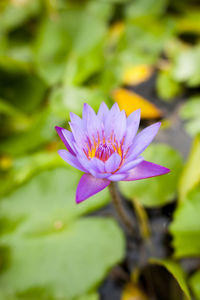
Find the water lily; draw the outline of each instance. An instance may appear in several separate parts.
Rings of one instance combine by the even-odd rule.
[[[62,159],[72,166],[80,170],[85,173],[81,178],[76,191],[76,202],[79,203],[104,189],[113,181],[132,181],[162,175],[171,171],[167,168],[151,162],[145,161],[141,154],[152,141],[159,129],[161,123],[158,122],[146,128],[137,134],[140,120],[140,110],[137,110],[127,117],[124,111],[121,112],[116,102],[109,111],[104,101],[100,106],[97,115],[94,111],[88,104],[84,104],[83,109],[83,114],[82,119],[74,113],[70,113],[71,120],[69,123],[71,131],[60,127],[55,127],[67,150],[59,150],[58,152]]]

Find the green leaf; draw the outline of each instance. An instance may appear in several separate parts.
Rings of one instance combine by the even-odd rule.
[[[8,196],[3,198],[0,203],[1,243],[1,258],[6,266],[0,277],[0,291],[6,295],[20,295],[19,299],[25,299],[21,296],[35,294],[35,298],[42,293],[41,300],[61,297],[66,300],[81,296],[85,299],[83,295],[95,288],[104,277],[109,269],[123,258],[124,252],[124,240],[121,232],[113,219],[94,217],[79,219],[81,215],[88,213],[107,203],[108,199],[106,190],[79,205],[75,205],[75,191],[81,173],[64,167],[51,171],[47,171],[40,174]],[[10,253],[8,258],[5,253]]]
[[[59,123],[60,119],[49,113],[49,109],[41,110],[43,111],[34,116],[30,120],[29,128],[26,130],[12,135],[5,138],[1,140],[0,147],[0,153],[9,155],[14,156],[22,155],[37,149],[39,146],[43,145],[48,142],[51,141],[55,134],[54,126]]]
[[[194,140],[190,154],[188,160],[185,165],[180,180],[179,187],[178,192],[179,190],[179,201],[182,202],[184,201],[186,196],[188,192],[194,188],[200,181],[200,136],[197,136]]]
[[[38,108],[38,107],[44,99],[44,97],[46,90],[46,84],[31,70],[29,65],[26,63],[12,59],[8,57],[0,57],[0,97],[7,100],[9,104],[15,107],[25,113],[31,113]]]
[[[164,13],[167,6],[168,0],[162,0],[158,2],[155,0],[137,0],[135,1],[130,3],[126,8],[126,14],[128,18],[132,19],[140,17],[147,17],[151,16],[155,17],[163,14]]]
[[[34,49],[35,61],[37,69],[41,77],[50,85],[55,83],[61,79],[64,73],[65,65],[71,42],[68,32],[63,27],[60,17],[58,20],[52,20],[48,18],[44,20],[39,28],[39,31],[34,45]]]
[[[0,27],[2,31],[6,31],[14,29],[18,26],[22,25],[24,23],[32,17],[36,16],[40,11],[41,5],[40,1],[38,0],[34,0],[36,1],[25,1],[21,3],[19,2],[17,5],[17,1],[8,2],[7,5],[4,5],[4,8],[2,12],[1,10]]]
[[[185,128],[188,133],[193,136],[194,136],[199,133],[200,133],[200,124],[199,113],[198,113],[200,110],[200,96],[198,95],[188,99],[188,100],[183,106],[181,109],[180,114],[181,118],[185,120],[186,120]]]
[[[69,58],[67,63],[65,72],[63,80],[65,85],[78,85],[82,84],[93,75],[101,70],[104,65],[103,54],[103,43],[99,44],[88,52],[87,55],[80,55],[80,56],[73,53]]]
[[[181,93],[181,87],[180,83],[179,83],[173,79],[170,72],[167,71],[163,71],[158,74],[156,85],[157,91],[157,92],[160,98],[161,98],[167,101],[173,101],[173,98],[177,96]]]
[[[166,259],[161,260],[152,258],[150,261],[151,263],[160,265],[166,268],[172,275],[175,278],[183,292],[184,292],[188,300],[192,299],[191,298],[189,290],[186,279],[186,275],[179,263],[172,260]]]
[[[72,112],[81,115],[82,113],[82,108],[84,103],[86,102],[94,108],[95,112],[99,107],[103,98],[105,102],[105,99],[104,94],[99,90],[85,87],[67,86],[66,87],[58,88],[53,91],[50,98],[50,106],[54,114],[55,114],[63,118],[67,118],[67,113]]]
[[[195,256],[199,256],[200,250],[200,220],[199,216],[200,206],[200,186],[198,186],[186,194],[184,203],[183,201],[176,210],[174,215],[174,219],[170,227],[170,231],[173,237],[173,244],[175,251],[175,257]]]
[[[11,164],[10,169],[8,168],[7,172],[0,173],[0,196],[4,195],[11,191],[15,188],[21,185],[29,179],[34,175],[38,174],[40,171],[61,166],[66,164],[59,156],[57,152],[40,151],[27,156],[18,157],[13,160],[10,157],[10,162]]]
[[[191,289],[194,295],[196,300],[200,300],[200,271],[198,271],[194,273],[190,279],[190,281],[189,281]]]
[[[46,291],[46,295],[51,294],[57,299],[61,298],[68,299],[82,295],[96,286],[104,277],[110,268],[117,263],[123,258],[124,245],[122,234],[113,220],[100,218],[94,218],[82,219],[70,224],[64,229],[51,232],[45,235],[33,235],[28,231],[24,236],[6,240],[2,245],[8,248],[11,254],[9,267],[1,274],[0,283],[1,290],[8,293],[21,294],[34,289],[42,288]],[[45,299],[45,295],[41,299]]]
[[[39,232],[48,231],[53,229],[53,225],[58,219],[66,225],[73,219],[83,214],[96,209],[101,206],[107,204],[109,199],[107,189],[79,205],[75,204],[75,196],[76,188],[80,178],[80,172],[73,168],[66,168],[60,168],[53,170],[43,172],[36,176],[30,181],[16,190],[13,194],[3,198],[0,203],[1,211],[0,216],[5,216],[9,220],[9,224],[14,224],[16,220],[23,220],[22,225],[28,223],[29,227],[31,224],[35,231],[39,230]],[[0,230],[3,230],[2,226]]]
[[[144,206],[151,207],[164,205],[174,200],[176,193],[178,182],[179,176],[182,169],[183,164],[182,159],[179,153],[175,150],[169,146],[160,144],[155,144],[149,146],[145,151],[143,157],[147,160],[167,167],[171,169],[170,173],[166,175],[158,177],[146,179],[130,182],[120,182],[120,188],[123,194],[130,199],[136,197]]]
[[[75,84],[80,83],[95,71],[99,70],[102,66],[103,50],[103,43],[106,33],[106,21],[93,9],[88,4],[84,7],[74,6],[60,13],[59,18],[53,21],[49,19],[46,19],[40,28],[37,40],[35,46],[35,55],[37,67],[41,76],[50,84],[53,84],[59,81],[69,82],[71,84]],[[51,43],[53,39],[55,43]],[[71,72],[73,66],[73,71]]]
[[[190,87],[194,87],[199,85],[200,81],[200,50],[200,46],[198,45],[191,48],[187,49],[180,52],[178,54],[176,57],[175,62],[173,74],[175,80],[182,82],[186,82]]]

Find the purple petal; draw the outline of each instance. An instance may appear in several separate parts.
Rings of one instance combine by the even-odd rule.
[[[115,136],[117,141],[120,142],[125,134],[126,130],[127,123],[126,120],[126,115],[124,111],[120,111],[117,103],[115,103],[111,109],[105,121],[105,134],[106,138],[109,138],[114,131]]]
[[[131,156],[131,160],[135,158],[145,150],[152,141],[157,133],[160,127],[161,123],[159,122],[149,126],[140,132],[135,138],[133,144],[130,149],[129,152],[128,157]]]
[[[80,125],[82,124],[82,119],[77,115],[71,112],[70,113],[70,118],[72,123],[76,123]]]
[[[140,157],[136,159],[127,163],[125,160],[125,162],[120,169],[116,172],[117,174],[122,172],[122,173],[126,171],[128,171],[132,169],[142,162],[144,159],[143,157]]]
[[[125,147],[129,147],[132,143],[135,136],[137,132],[139,127],[140,119],[141,110],[139,109],[135,111],[127,118],[127,129],[124,144]]]
[[[114,174],[110,176],[107,178],[111,181],[119,181],[124,180],[127,176],[127,174]]]
[[[96,138],[97,141],[98,137],[98,133],[100,137],[102,133],[102,123],[98,117],[96,115],[93,109],[86,103],[85,103],[83,107],[83,123],[84,127],[86,130],[88,134],[88,138],[89,136],[91,140],[91,142],[93,137]]]
[[[111,172],[109,172],[109,173],[105,171],[105,163],[97,158],[95,157],[90,160],[90,164],[88,168],[87,169],[94,177],[99,178],[108,178],[111,174]]]
[[[106,172],[113,172],[119,167],[121,160],[121,156],[119,154],[115,153],[113,153],[105,163],[105,168]]]
[[[94,177],[101,178],[105,178],[110,177],[108,176],[112,174],[110,173],[105,173],[105,164],[103,162],[96,158],[95,157],[89,160],[86,158],[85,158],[79,154],[77,154],[77,158],[80,163],[85,169],[89,173],[91,173]]]
[[[102,102],[98,111],[97,115],[100,120],[104,123],[106,118],[109,111],[108,107],[107,106],[104,102]]]
[[[126,181],[130,181],[142,179],[158,176],[166,174],[170,172],[170,169],[147,161],[143,161],[137,166],[128,172],[128,176],[123,180]]]
[[[82,116],[83,122],[87,123],[88,119],[90,119],[92,117],[93,119],[96,115],[94,111],[91,106],[86,103],[84,103],[83,107],[83,111]]]
[[[85,144],[87,139],[86,137],[86,133],[83,127],[83,124],[81,123],[75,123],[69,122],[70,127],[73,134],[73,136],[77,145],[82,148]]]
[[[76,156],[72,155],[71,153],[66,150],[61,149],[63,150],[58,150],[58,153],[62,159],[72,166],[84,172],[86,171],[80,163]]]
[[[85,200],[90,197],[99,192],[105,188],[110,184],[110,181],[106,179],[100,179],[96,178],[89,174],[84,174],[81,178],[78,185],[76,193],[76,203],[79,203]]]
[[[75,142],[72,132],[68,130],[64,129],[62,132],[64,137],[68,143],[71,149],[73,150],[74,154],[76,154],[76,150],[74,146]]]
[[[62,141],[68,150],[71,154],[75,155],[74,149],[73,147],[66,138],[65,134],[64,134],[67,130],[61,127],[55,126],[55,128]],[[71,141],[72,137],[73,139],[72,133],[71,136],[69,140]]]
[[[92,168],[98,172],[104,173],[105,171],[105,166],[104,162],[99,159],[95,157],[91,159],[91,164]]]

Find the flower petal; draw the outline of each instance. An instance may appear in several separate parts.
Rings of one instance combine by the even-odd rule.
[[[138,158],[132,161],[130,161],[127,163],[125,162],[122,166],[116,173],[117,174],[122,173],[126,171],[128,171],[132,169],[142,162],[144,159],[143,157],[138,157]]]
[[[84,174],[81,178],[78,185],[76,193],[76,203],[79,203],[85,200],[90,197],[99,192],[105,188],[110,184],[110,181],[106,179],[100,179],[96,178],[89,174]]]
[[[106,139],[109,139],[112,133],[114,133],[117,141],[120,142],[124,135],[126,131],[126,116],[124,111],[120,111],[117,103],[115,103],[112,107],[105,121],[105,133]]]
[[[102,132],[102,123],[95,113],[93,109],[86,103],[84,103],[83,110],[83,125],[84,127],[87,132],[88,136],[93,143],[93,138],[98,139],[98,135],[101,136]]]
[[[68,139],[67,139],[65,134],[64,134],[67,130],[61,127],[55,126],[55,128],[58,134],[66,147],[71,154],[75,155],[74,149],[72,143],[71,145],[71,140],[73,137],[72,133],[71,136],[68,141]],[[68,136],[69,138],[69,135]]]
[[[105,163],[105,168],[106,172],[113,172],[119,167],[121,160],[121,156],[117,153],[113,153]]]
[[[106,118],[109,111],[108,107],[107,106],[104,102],[102,102],[98,111],[97,115],[100,120],[104,123]]]
[[[58,150],[58,153],[62,159],[72,166],[84,172],[86,171],[83,167],[78,160],[76,156],[72,155],[71,153],[66,150],[65,150],[61,149],[63,150]]]
[[[132,113],[131,114],[127,119],[127,127],[126,134],[124,142],[124,146],[127,147],[129,147],[132,143],[135,136],[137,132],[139,127],[140,119],[141,110],[139,109],[137,110],[136,110]]]
[[[149,126],[143,130],[136,136],[132,145],[128,153],[129,153],[127,157],[131,156],[131,160],[135,158],[145,150],[152,141],[157,133],[160,127],[161,123],[159,122],[158,122],[154,124],[150,126]]]
[[[127,174],[114,174],[110,176],[107,178],[111,181],[119,181],[124,180],[127,176]]]
[[[158,176],[166,174],[170,172],[170,169],[147,161],[143,161],[137,166],[128,172],[128,176],[123,180],[126,181],[130,181],[142,179]]]
[[[87,140],[84,128],[83,129],[83,125],[84,124],[80,123],[69,122],[70,127],[72,131],[74,139],[75,139],[75,141],[79,147],[83,148],[84,144],[85,145]]]
[[[99,159],[95,157],[91,159],[91,166],[96,172],[100,172],[101,173],[105,172],[105,166],[104,162]]]
[[[72,123],[78,123],[80,125],[82,123],[82,119],[77,115],[71,112],[70,113],[70,118]]]

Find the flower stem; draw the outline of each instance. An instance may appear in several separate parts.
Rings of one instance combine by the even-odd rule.
[[[118,190],[117,183],[115,182],[111,182],[108,187],[109,189],[110,194],[114,205],[117,212],[122,222],[131,234],[132,233],[134,232],[133,223],[131,219],[127,213],[126,212],[122,204],[122,201]]]
[[[133,198],[132,200],[135,210],[136,215],[138,219],[140,228],[140,232],[144,240],[146,240],[150,238],[151,234],[150,225],[149,226],[148,216],[145,210],[137,198]]]

